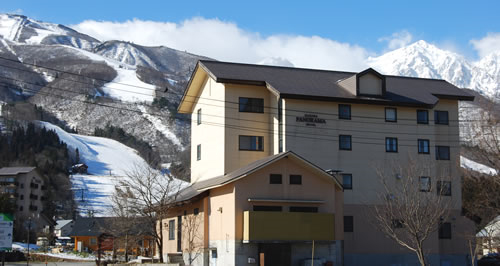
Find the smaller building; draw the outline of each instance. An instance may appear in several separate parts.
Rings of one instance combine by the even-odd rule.
[[[56,237],[68,237],[72,231],[73,229],[73,224],[74,224],[73,220],[58,220],[57,219],[55,228],[54,233]]]

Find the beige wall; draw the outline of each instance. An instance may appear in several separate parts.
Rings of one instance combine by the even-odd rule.
[[[16,203],[16,216],[20,217],[24,217],[28,216],[32,214],[40,214],[43,209],[43,204],[41,198],[44,194],[42,187],[44,184],[43,180],[40,176],[35,170],[31,172],[17,175],[15,178],[18,183],[16,191],[18,195]],[[32,212],[29,208],[30,205],[37,206],[37,210]],[[38,195],[38,199],[30,199],[30,194]],[[38,188],[31,188],[30,185],[32,182],[38,185]],[[24,207],[22,211],[20,211],[20,206]],[[23,200],[21,200],[21,195],[23,195]]]
[[[359,77],[359,93],[361,94],[378,95],[382,95],[382,80],[378,77],[370,73],[368,73]]]

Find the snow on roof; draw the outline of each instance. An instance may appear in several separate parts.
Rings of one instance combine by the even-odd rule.
[[[60,220],[56,221],[57,225],[56,223],[55,229],[60,229],[66,225],[72,222],[74,220]]]

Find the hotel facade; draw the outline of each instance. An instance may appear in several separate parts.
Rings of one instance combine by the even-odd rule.
[[[463,235],[470,223],[461,213],[461,184],[459,174],[459,148],[458,101],[474,100],[472,96],[445,81],[382,75],[372,69],[356,73],[205,61],[199,60],[178,109],[180,113],[191,114],[191,187],[183,191],[179,198],[180,205],[171,218],[164,219],[166,234],[173,239],[166,240],[163,254],[169,255],[193,253],[188,246],[182,224],[192,214],[201,217],[203,226],[197,228],[201,237],[196,265],[298,265],[309,262],[343,265],[413,265],[417,260],[416,256],[387,238],[377,227],[370,209],[380,203],[380,193],[384,191],[377,173],[394,169],[394,164],[403,169],[415,165],[428,169],[424,181],[432,187],[442,184],[441,176],[453,177],[446,182],[452,206],[450,218],[440,223],[447,228],[428,237],[429,258],[432,265],[466,265],[468,251]],[[394,173],[394,183],[401,173]]]

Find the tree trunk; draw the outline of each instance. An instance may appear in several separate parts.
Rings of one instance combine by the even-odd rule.
[[[125,262],[128,262],[128,232],[125,236]]]
[[[163,226],[162,222],[163,222],[161,218],[159,224],[160,224],[159,229],[159,241],[156,242],[159,242],[158,247],[159,249],[158,254],[159,252],[159,257],[160,263],[162,263],[164,262],[163,253],[163,230],[162,226]]]
[[[416,252],[421,266],[427,266],[425,259],[425,255],[423,251],[423,248],[419,245]]]

